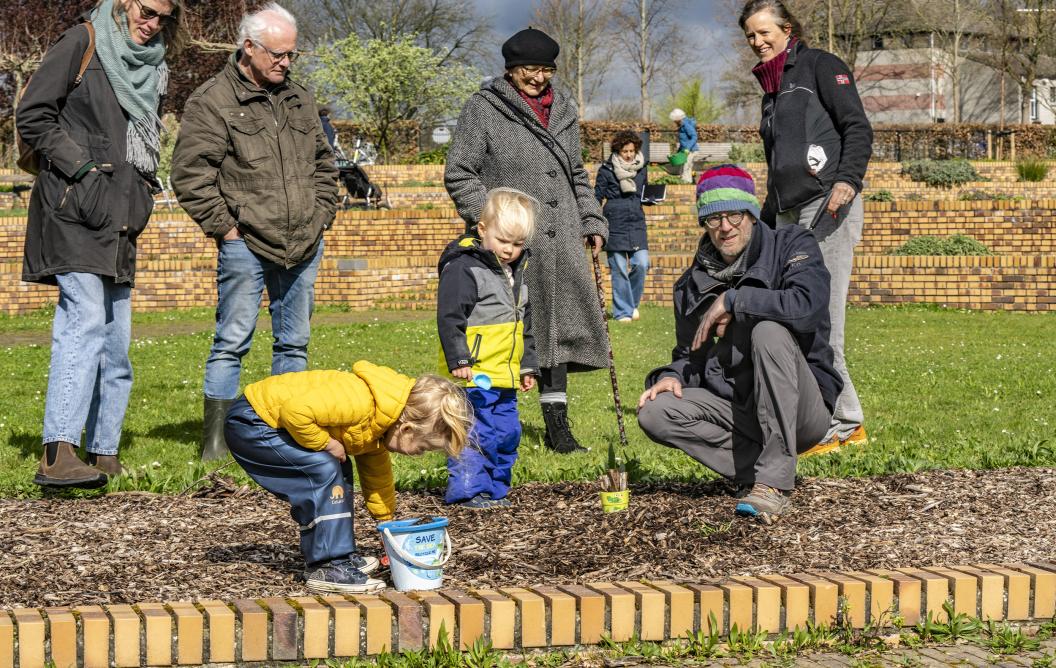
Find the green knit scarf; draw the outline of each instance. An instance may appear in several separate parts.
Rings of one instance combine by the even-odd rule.
[[[127,134],[127,160],[143,173],[153,175],[157,169],[160,151],[161,122],[158,113],[160,97],[167,87],[168,70],[164,60],[166,51],[164,41],[160,34],[144,45],[137,44],[131,39],[126,13],[120,9],[114,19],[114,0],[105,0],[92,12],[92,21],[96,29],[96,52],[119,103],[129,119]]]

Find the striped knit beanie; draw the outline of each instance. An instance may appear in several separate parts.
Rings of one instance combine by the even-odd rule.
[[[748,172],[733,164],[723,164],[711,168],[701,174],[696,191],[696,199],[698,211],[698,221],[701,225],[707,216],[722,212],[749,211],[757,220],[760,216],[759,203],[755,195],[755,187],[753,178]]]

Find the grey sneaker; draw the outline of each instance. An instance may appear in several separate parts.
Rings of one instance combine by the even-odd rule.
[[[386,585],[383,581],[371,578],[365,573],[354,566],[352,561],[348,559],[327,562],[315,567],[310,567],[305,574],[308,589],[314,592],[348,594],[359,594],[368,593],[384,589]]]
[[[364,574],[370,574],[374,572],[379,568],[380,562],[376,557],[365,555],[354,553],[348,558],[352,565]]]
[[[786,492],[764,485],[756,483],[752,488],[751,492],[738,503],[735,510],[736,515],[754,518],[768,525],[773,524],[784,513],[790,509],[791,505],[790,492]]]

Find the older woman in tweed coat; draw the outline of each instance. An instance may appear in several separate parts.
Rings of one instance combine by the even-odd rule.
[[[558,452],[572,452],[581,448],[572,435],[567,422],[567,372],[601,368],[607,365],[607,345],[602,316],[584,242],[597,254],[607,235],[607,226],[582,163],[578,113],[574,103],[550,85],[559,48],[547,34],[529,27],[510,38],[502,47],[507,74],[486,83],[465,103],[447,157],[444,185],[469,229],[477,224],[488,190],[499,186],[512,187],[532,195],[540,202],[535,232],[529,243],[532,254],[526,270],[535,343],[542,371],[540,397],[546,429],[545,445]]]

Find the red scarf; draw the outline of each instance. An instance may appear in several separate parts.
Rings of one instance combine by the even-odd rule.
[[[514,85],[519,95],[532,110],[544,128],[548,128],[551,110],[554,98],[553,87],[549,85],[544,92],[537,97],[531,97]],[[509,82],[513,85],[512,81]]]
[[[795,36],[792,36],[784,50],[768,62],[761,62],[752,69],[752,72],[758,80],[764,92],[771,95],[779,90],[784,66],[797,40]]]

